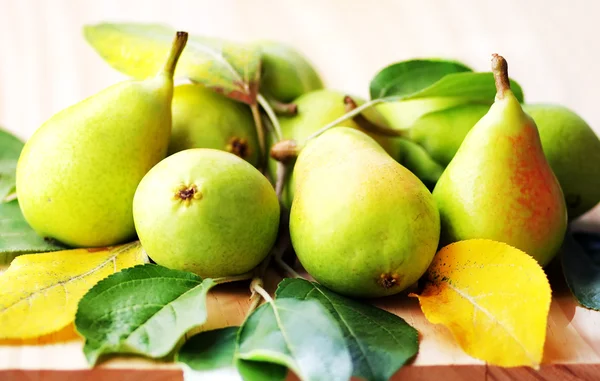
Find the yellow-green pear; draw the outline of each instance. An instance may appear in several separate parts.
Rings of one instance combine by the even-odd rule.
[[[373,139],[359,130],[345,127],[334,127],[315,138],[301,150],[295,165],[295,196],[290,213],[290,232],[293,246],[301,263],[311,276],[327,287],[341,294],[357,297],[375,297],[396,294],[416,282],[427,269],[437,250],[440,232],[439,214],[431,193],[415,175],[396,161]]]
[[[147,171],[166,156],[171,130],[171,105],[173,89],[173,74],[179,57],[187,41],[187,32],[178,32],[163,69],[155,76],[146,80],[129,80],[114,85],[54,115],[37,130],[27,142],[20,156],[17,168],[17,188],[19,203],[26,220],[37,233],[74,247],[94,247],[115,245],[135,238],[132,203],[136,187]]]
[[[135,224],[142,245],[150,258],[160,265],[174,269],[194,272],[203,277],[220,277],[238,275],[252,270],[267,256],[277,236],[280,214],[279,203],[274,190],[266,177],[250,164],[237,156],[224,151],[202,148],[181,151],[166,158],[150,170],[140,183],[134,197],[133,208]]]
[[[268,96],[282,102],[290,102],[305,93],[323,88],[323,83],[321,77],[310,61],[301,53],[289,45],[280,42],[268,40],[263,40],[255,42],[261,51],[262,55],[262,73],[261,78],[260,91]]]
[[[469,239],[484,238],[504,242],[528,253],[543,266],[549,263],[561,246],[567,225],[567,212],[562,190],[544,154],[537,127],[533,119],[524,112],[519,102],[510,89],[506,60],[500,56],[493,54],[492,67],[496,82],[497,92],[495,101],[486,115],[470,130],[456,154],[440,178],[433,191],[441,216],[443,244]]]
[[[560,183],[564,194],[567,206],[569,219],[573,220],[591,209],[600,202],[600,140],[598,136],[582,117],[566,107],[554,104],[529,104],[523,106],[524,110],[534,119],[539,129],[544,153]]]
[[[210,148],[222,150],[232,153],[246,160],[256,167],[259,163],[260,151],[253,119],[249,106],[226,97],[204,86],[193,84],[175,86],[172,104],[172,130],[169,148],[169,155],[190,148]]]

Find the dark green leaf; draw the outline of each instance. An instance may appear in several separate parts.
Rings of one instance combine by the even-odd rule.
[[[258,93],[261,53],[257,48],[234,43],[220,39],[197,36],[190,36],[176,68],[175,76],[188,78],[238,101],[254,105]],[[134,78],[143,79],[156,74],[163,65],[176,32],[174,28],[159,24],[125,23],[103,23],[84,27],[85,38],[112,67]]]
[[[62,250],[66,248],[51,240],[46,240],[38,235],[28,224],[25,220],[22,214],[17,199],[6,203],[0,203],[0,263],[8,263],[18,255],[29,253],[48,252]]]
[[[0,130],[0,203],[4,201],[7,196],[15,191],[15,172],[20,153],[24,145],[23,142],[11,134],[1,129]]]
[[[573,294],[580,304],[588,308],[596,310],[600,310],[600,235],[590,233],[578,232],[574,233],[568,232],[565,237],[561,251],[561,259],[564,276],[569,287]]]
[[[293,298],[301,300],[316,300],[328,310],[336,319],[342,330],[352,357],[353,367],[353,375],[371,381],[383,381],[387,380],[410,359],[418,352],[418,332],[401,318],[393,314],[370,305],[361,303],[339,295],[318,284],[301,279],[284,279],[280,284],[276,292],[276,298]]]
[[[80,301],[75,320],[76,329],[85,339],[84,352],[89,363],[93,366],[101,355],[113,353],[142,355],[153,358],[160,358],[169,354],[178,342],[188,331],[205,323],[207,318],[206,297],[209,290],[215,283],[210,279],[203,280],[194,274],[165,268],[154,264],[147,264],[129,268],[108,277],[96,284]]]
[[[402,100],[421,99],[439,97],[449,97],[460,98],[470,102],[489,103],[493,103],[496,95],[495,81],[491,72],[480,72],[476,73],[470,72],[465,72],[461,73],[449,74],[430,86],[418,91],[410,93],[406,92],[400,92],[386,96],[391,100]],[[520,102],[524,102],[523,92],[519,84],[515,81],[511,79],[511,88],[516,97]]]
[[[255,381],[270,380],[285,380],[287,368],[274,364],[250,361],[238,360],[239,364],[236,369],[236,340],[239,327],[228,327],[199,333],[186,342],[179,351],[176,359],[187,366],[184,370],[184,381],[200,380],[204,381],[237,380]]]
[[[292,370],[302,381],[349,381],[352,371],[352,365],[350,356],[340,329],[329,312],[320,304],[313,300],[278,299],[264,304],[251,314],[241,327],[238,337],[238,355],[240,359],[269,362],[285,366]]]
[[[449,60],[438,60],[434,59],[422,60],[418,59],[400,62],[390,65],[378,72],[372,80],[370,84],[370,93],[371,99],[383,98],[391,95],[412,94],[430,86],[448,74],[463,72],[471,72],[472,69],[461,63]]]

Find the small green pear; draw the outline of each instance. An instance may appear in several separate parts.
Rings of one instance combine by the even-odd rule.
[[[155,77],[143,81],[129,80],[112,86],[56,114],[40,127],[27,142],[20,156],[17,168],[17,188],[19,203],[25,218],[34,230],[42,236],[52,238],[70,246],[91,247],[115,245],[135,238],[132,202],[137,185],[147,171],[166,156],[171,130],[171,107],[173,88],[173,75],[177,61],[187,41],[187,32],[178,32],[165,66]]]
[[[506,60],[495,54],[492,60],[492,68],[496,81],[497,93],[495,101],[488,112],[469,132],[455,155],[435,186],[433,195],[437,202],[442,222],[442,243],[446,244],[462,240],[484,238],[506,243],[526,252],[544,266],[550,262],[561,246],[567,225],[567,213],[562,190],[544,154],[537,127],[533,119],[525,113],[510,88]]]
[[[391,142],[396,146],[396,151],[391,156],[397,161],[412,172],[432,191],[445,168],[435,161],[424,148],[408,139],[400,137],[391,139]]]
[[[277,237],[280,212],[278,199],[268,179],[250,164],[237,156],[224,151],[204,148],[181,151],[164,159],[149,171],[139,184],[133,202],[133,210],[136,229],[141,243],[150,258],[160,265],[174,269],[193,272],[203,277],[221,277],[237,275],[250,271],[267,256]]]
[[[279,120],[284,139],[291,139],[301,143],[310,136],[326,125],[347,113],[348,109],[347,96],[342,92],[331,89],[324,89],[309,92],[297,98],[294,102],[297,106],[297,114],[292,116],[281,116]],[[395,150],[390,141],[389,137],[368,132],[368,134],[387,150],[391,152]],[[369,109],[363,114],[371,123],[384,124],[386,120],[375,110]],[[289,208],[292,203],[294,193],[293,186],[286,185],[283,190],[282,197],[283,204]],[[277,162],[271,157],[268,164],[270,177],[275,180],[276,176]],[[343,121],[340,125],[364,131],[356,121],[352,119]],[[356,97],[351,97],[358,106],[364,103],[363,99]],[[271,135],[269,143],[270,147],[274,142]],[[290,175],[288,184],[294,177]]]
[[[277,41],[262,40],[255,43],[262,52],[262,71],[260,91],[270,97],[272,97],[281,102],[290,102],[305,93],[323,88],[323,83],[318,72],[304,55],[292,47]]]
[[[465,104],[439,111],[435,111],[427,114],[418,119],[411,127],[408,134],[411,140],[422,146],[430,155],[433,159],[445,167],[449,164],[460,146],[464,138],[471,129],[490,109],[490,105],[476,104]]]
[[[294,171],[296,178],[295,198],[290,213],[290,232],[293,246],[302,265],[319,282],[338,293],[355,297],[377,297],[396,294],[416,282],[427,269],[437,250],[440,232],[439,214],[432,195],[422,182],[411,172],[398,163],[373,139],[359,130],[345,127],[334,127],[313,140],[300,151]]]
[[[388,125],[392,128],[399,130],[404,130],[410,128],[414,122],[424,115],[431,112],[443,110],[463,104],[467,103],[469,100],[459,97],[437,97],[431,98],[383,102],[373,107],[387,120]]]
[[[561,185],[565,198],[568,210],[569,219],[573,220],[591,209],[600,202],[600,139],[585,120],[569,109],[563,106],[552,104],[531,104],[523,106],[525,111],[534,119],[539,129],[544,152],[551,166]]]
[[[169,149],[169,154],[192,148],[210,148],[223,150],[237,155],[246,160],[256,167],[260,162],[260,152],[253,117],[248,106],[230,99],[212,90],[199,85],[191,84],[175,86],[172,105],[173,124]]]

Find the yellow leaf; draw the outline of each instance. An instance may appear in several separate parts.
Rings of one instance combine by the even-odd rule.
[[[434,324],[442,324],[446,326],[466,353],[491,364],[505,367],[524,366],[538,368],[542,359],[551,297],[551,289],[544,271],[533,258],[522,251],[503,243],[482,239],[475,239],[458,242],[447,246],[438,252],[427,272],[428,281],[421,295],[409,295],[417,297],[427,320]]]
[[[25,339],[41,336],[60,330],[73,322],[79,301],[92,286],[102,279],[122,269],[144,263],[145,256],[139,242],[135,242],[115,247],[99,249],[78,249],[39,254],[21,255],[13,260],[10,266],[0,277],[0,339]]]

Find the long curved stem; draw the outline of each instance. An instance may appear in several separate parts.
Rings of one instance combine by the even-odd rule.
[[[281,129],[278,119],[274,111],[267,100],[259,93],[257,99],[260,105],[264,109],[267,116],[272,124],[275,135],[277,141],[283,140],[283,135]]]
[[[266,146],[265,140],[264,127],[262,121],[258,104],[255,103],[250,106],[252,112],[258,139],[259,143],[260,155],[264,163],[265,157],[265,151],[266,153],[265,144]]]
[[[305,143],[312,139],[317,137],[329,129],[341,123],[354,117],[359,114],[363,111],[377,104],[385,102],[385,100],[381,98],[375,99],[367,102],[350,111],[333,121],[328,124],[309,136],[309,137],[305,139]]]
[[[250,271],[239,275],[224,277],[214,278],[213,281],[217,284],[231,283],[232,282],[247,280],[252,279],[254,275],[254,271]]]

